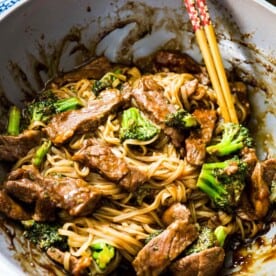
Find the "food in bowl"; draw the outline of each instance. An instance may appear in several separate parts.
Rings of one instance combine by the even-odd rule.
[[[0,194],[0,211],[10,218],[21,222],[25,237],[42,249],[53,260],[71,274],[105,275],[125,267],[138,275],[158,275],[162,273],[170,273],[174,275],[190,275],[196,273],[215,275],[222,268],[225,255],[224,248],[233,235],[249,238],[256,236],[264,227],[264,220],[275,197],[275,159],[259,160],[256,154],[254,142],[246,125],[249,118],[250,105],[245,84],[233,75],[230,83],[240,124],[225,123],[222,119],[215,92],[211,88],[208,76],[204,67],[185,54],[171,51],[159,51],[151,56],[146,69],[112,63],[104,57],[100,57],[75,70],[49,81],[46,88],[20,110],[14,107],[10,113],[7,133],[0,136],[1,159],[14,164],[4,180]]]

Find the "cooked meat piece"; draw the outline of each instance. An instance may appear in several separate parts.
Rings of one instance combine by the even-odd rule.
[[[129,170],[127,174],[119,181],[119,185],[121,186],[128,191],[132,192],[136,190],[137,190],[138,187],[148,180],[148,179],[145,173],[141,172],[139,169],[132,167],[128,167]]]
[[[176,220],[179,219],[189,222],[191,222],[191,214],[189,210],[184,204],[179,203],[175,203],[165,210],[162,216],[162,220],[165,225],[167,226],[169,225]]]
[[[86,256],[80,257],[82,258],[77,258],[74,256],[70,255],[69,260],[69,270],[72,276],[73,275],[84,275],[86,271],[86,269],[90,266],[91,262],[91,258]],[[47,254],[51,259],[60,264],[63,266],[64,263],[65,253],[56,248],[52,248],[54,247],[47,249]]]
[[[268,185],[264,180],[263,176],[264,176],[263,166],[262,166],[261,162],[258,162],[255,167],[251,176],[250,187],[250,199],[253,205],[255,212],[256,217],[259,219],[263,218],[267,213],[269,208],[270,203],[269,196],[270,194]]]
[[[48,178],[44,178],[44,185],[47,190],[52,202],[54,202],[56,206],[67,211],[72,216],[84,216],[92,213],[96,205],[101,197],[101,192],[92,186],[87,184],[84,180],[65,177],[59,179],[47,177]]]
[[[93,169],[97,171],[104,177],[119,184],[124,188],[130,191],[134,191],[140,184],[144,183],[147,179],[145,173],[142,172],[134,168],[130,168],[127,164],[122,158],[118,158],[112,151],[110,147],[106,144],[100,143],[94,139],[90,139],[85,141],[83,148],[73,156],[73,160],[78,161]]]
[[[251,203],[250,202],[246,191],[244,191],[241,196],[241,198],[239,202],[238,208],[236,209],[236,213],[240,218],[244,220],[251,221],[256,220],[257,218],[255,214],[254,210]]]
[[[2,160],[12,162],[16,161],[26,155],[30,149],[39,144],[41,137],[41,133],[40,131],[32,130],[25,130],[25,131],[17,136],[12,136],[0,135],[0,160]]]
[[[165,123],[167,116],[171,113],[176,112],[176,108],[171,104],[169,104],[167,100],[163,94],[163,88],[155,81],[149,76],[145,76],[137,81],[132,91],[132,96],[134,97],[135,101],[141,111],[148,115],[150,119],[160,126],[163,130],[165,134],[171,138],[173,144],[177,147],[181,147],[184,140],[184,135],[176,129],[166,126]]]
[[[170,270],[174,276],[212,276],[219,275],[219,272],[223,264],[224,259],[225,255],[223,248],[219,247],[212,247],[214,248],[207,249],[198,253],[187,256],[173,262],[174,263],[170,266]]]
[[[190,135],[185,141],[187,161],[193,165],[202,165],[205,159],[206,153],[206,144],[211,141],[212,135],[214,130],[217,117],[215,110],[197,109],[193,113],[200,125],[200,128],[195,130],[191,130]]]
[[[18,169],[11,174],[6,182],[4,182],[4,187],[8,193],[15,197],[19,200],[26,203],[35,203],[35,208],[33,218],[40,221],[53,220],[56,208],[60,208],[65,210],[72,216],[83,216],[91,213],[95,207],[101,196],[101,192],[89,185],[81,179],[75,179],[67,177],[58,178],[52,177],[42,177],[37,170],[33,168],[30,168],[26,170],[22,169]],[[44,209],[46,205],[48,208]]]
[[[246,147],[242,149],[241,154],[242,161],[243,161],[247,164],[248,170],[248,175],[251,175],[258,161],[257,155],[256,154],[256,150],[254,148],[250,148]]]
[[[47,133],[51,141],[55,144],[61,144],[65,142],[69,139],[76,133],[84,133],[96,129],[107,117],[111,113],[116,111],[124,102],[122,96],[118,90],[114,89],[110,89],[102,92],[98,98],[91,102],[89,107],[82,108],[78,110],[74,110],[61,113],[54,116],[46,128]]]
[[[71,82],[75,82],[85,78],[88,79],[99,79],[106,73],[110,71],[112,71],[112,67],[109,61],[104,57],[100,57],[96,59],[95,59],[87,64],[85,65],[81,65],[80,67],[73,70],[69,72],[63,74],[63,75],[52,80],[47,86],[51,85],[53,83],[59,86],[61,86],[67,83]]]
[[[176,220],[171,224],[160,234],[152,239],[141,249],[132,263],[133,266],[138,276],[141,275],[159,275],[181,252],[197,238],[198,234],[195,225],[191,224],[184,220]]]
[[[206,153],[206,145],[204,141],[202,139],[198,138],[192,138],[190,137],[185,140],[186,150],[186,156],[187,160],[190,164],[198,166],[203,164],[205,159]]]
[[[8,217],[15,220],[28,220],[32,218],[32,215],[26,211],[16,202],[8,195],[6,191],[2,190],[0,190],[0,212],[7,216]]]
[[[161,71],[168,70],[172,72],[181,73],[190,73],[194,74],[197,73],[201,73],[201,68],[197,62],[193,60],[190,56],[184,53],[179,53],[170,51],[166,51],[162,50],[158,52],[157,53],[153,61],[156,66],[158,71]]]
[[[217,117],[216,111],[214,110],[200,109],[196,109],[193,113],[200,125],[200,135],[201,139],[203,139],[205,143],[207,143],[211,140],[216,123]]]
[[[272,159],[268,159],[262,162],[263,172],[263,178],[266,183],[270,186],[273,180],[275,180],[276,182],[276,159],[274,158],[270,158]]]

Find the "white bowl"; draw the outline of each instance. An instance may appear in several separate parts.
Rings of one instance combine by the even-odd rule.
[[[128,62],[138,60],[162,47],[181,50],[190,54],[197,60],[201,62],[201,57],[192,32],[187,14],[182,0],[138,0],[134,1],[120,0],[115,1],[109,0],[58,0],[21,0],[10,9],[0,14],[0,32],[1,36],[0,51],[0,92],[1,98],[6,97],[10,102],[21,105],[25,96],[29,97],[42,88],[44,82],[55,74],[57,69],[66,71],[81,63],[89,57],[103,54],[113,61]],[[253,84],[250,88],[250,96],[253,108],[252,117],[252,126],[258,146],[259,158],[276,157],[276,121],[275,117],[276,83],[275,75],[276,63],[275,55],[276,51],[276,8],[264,1],[242,0],[232,0],[216,1],[208,1],[212,20],[213,20],[222,54],[227,68],[235,66],[242,77],[249,83]],[[17,262],[13,259],[1,234],[0,276],[6,272],[10,275],[22,275],[22,270]],[[6,111],[6,101],[1,100],[0,107],[0,115]]]

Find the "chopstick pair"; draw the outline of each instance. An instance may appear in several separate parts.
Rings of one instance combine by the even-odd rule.
[[[238,120],[232,97],[231,93],[224,68],[221,56],[218,46],[213,26],[210,17],[208,10],[206,0],[184,0],[185,5],[189,15],[202,55],[214,89],[216,93],[222,116],[225,122],[229,122],[238,123]]]

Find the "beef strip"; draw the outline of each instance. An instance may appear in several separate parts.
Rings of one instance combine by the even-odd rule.
[[[241,153],[241,157],[242,161],[246,163],[247,165],[248,174],[250,177],[252,173],[258,161],[258,160],[255,149],[254,148],[250,148],[246,147],[242,149]]]
[[[272,159],[268,159],[262,162],[263,172],[263,178],[266,183],[270,186],[272,182],[272,181],[276,181],[276,159],[274,158],[270,158]]]
[[[22,202],[30,204],[35,204],[33,218],[38,221],[55,220],[55,211],[57,207],[65,210],[72,216],[83,216],[91,213],[95,207],[101,196],[101,192],[89,185],[81,179],[75,179],[67,177],[55,178],[57,177],[42,177],[37,170],[31,167],[27,169],[18,169],[10,174],[6,182],[4,182],[3,187],[8,193]]]
[[[55,144],[61,144],[65,142],[69,139],[76,133],[83,133],[95,130],[107,117],[111,113],[115,112],[119,107],[123,105],[124,101],[122,95],[118,90],[114,89],[110,89],[102,92],[98,98],[91,102],[91,104],[87,107],[82,108],[78,110],[74,110],[61,113],[54,116],[46,128],[46,131],[51,141]]]
[[[141,275],[158,275],[168,267],[171,262],[189,245],[197,238],[198,234],[195,225],[191,224],[185,220],[177,220],[172,223],[160,234],[149,241],[138,253],[132,264],[138,276]]]
[[[132,95],[134,99],[140,110],[141,110],[148,115],[150,119],[160,126],[163,130],[165,134],[171,138],[173,144],[177,147],[181,147],[184,140],[184,136],[181,132],[174,128],[166,126],[165,122],[169,114],[176,112],[176,108],[171,104],[169,104],[167,100],[163,94],[164,89],[155,81],[150,76],[146,76],[139,79],[134,86],[132,90]]]
[[[206,154],[206,144],[211,141],[212,136],[215,126],[217,118],[216,111],[214,110],[200,109],[196,109],[193,113],[200,125],[200,129],[193,130],[190,132],[190,136],[185,140],[186,152],[186,157],[188,162],[193,165],[202,165],[204,162]]]
[[[76,258],[75,256],[70,255],[69,260],[69,270],[71,275],[86,275],[87,273],[86,269],[90,266],[91,262],[91,258],[87,256],[84,256],[80,258]],[[52,248],[54,247],[47,249],[47,254],[51,259],[60,264],[63,266],[64,263],[65,253],[56,248]]]
[[[252,202],[254,208],[255,214],[258,219],[264,218],[267,213],[270,205],[269,194],[270,196],[269,188],[268,184],[265,182],[263,177],[264,175],[264,171],[261,162],[257,162],[256,166],[255,167],[251,176],[250,187],[250,196],[251,204]]]
[[[32,218],[32,215],[25,210],[7,194],[7,192],[3,190],[0,190],[0,210],[3,214],[12,219],[17,220],[28,220]]]
[[[219,247],[213,247],[200,252],[195,254],[189,255],[173,262],[174,263],[170,266],[170,270],[174,276],[212,276],[219,275],[219,272],[223,264],[224,259],[225,255],[223,248]]]
[[[183,73],[190,73],[194,74],[197,73],[201,73],[201,68],[197,62],[193,60],[190,56],[184,53],[175,52],[171,51],[166,51],[162,50],[157,52],[154,58],[154,63],[158,71],[160,71],[169,70],[170,72]]]
[[[1,135],[0,136],[0,160],[2,160],[12,162],[16,161],[26,155],[30,149],[39,144],[41,137],[41,132],[36,130],[25,130],[25,131],[17,136]]]
[[[112,71],[112,67],[109,61],[104,57],[100,57],[98,58],[93,60],[87,64],[85,65],[81,65],[80,67],[73,70],[69,72],[65,73],[61,76],[57,77],[47,84],[48,88],[52,84],[57,84],[55,85],[61,86],[67,83],[72,82],[78,81],[85,78],[88,79],[99,79],[106,73],[110,71]]]
[[[129,191],[134,191],[139,185],[144,183],[147,179],[146,174],[140,171],[135,168],[130,168],[124,160],[123,158],[118,158],[112,151],[110,147],[106,144],[101,143],[94,139],[85,140],[84,147],[73,156],[73,160],[83,163],[87,166],[97,171],[104,177],[108,179],[117,183]]]
[[[173,222],[178,219],[184,220],[188,222],[191,222],[191,214],[189,210],[185,205],[178,202],[173,204],[168,208],[165,210],[162,216],[162,220],[165,225],[167,226],[171,224]]]

